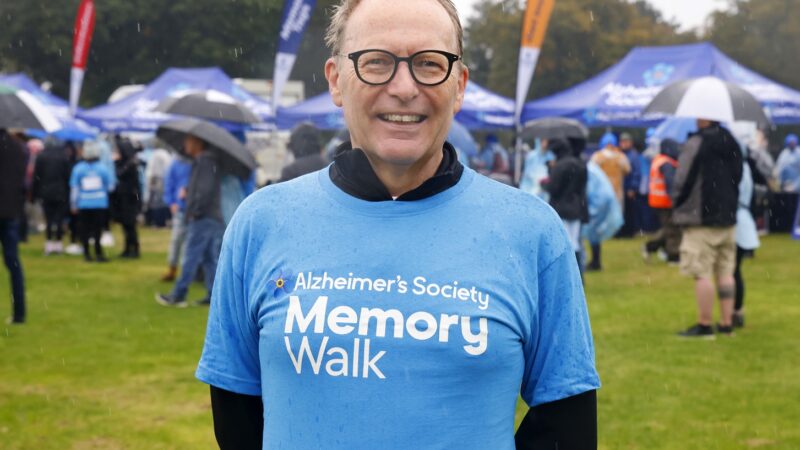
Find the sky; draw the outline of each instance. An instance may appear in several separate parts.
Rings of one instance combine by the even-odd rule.
[[[659,10],[666,19],[675,21],[680,24],[680,30],[683,31],[702,26],[705,20],[712,11],[719,9],[725,9],[727,4],[727,0],[646,0]],[[478,0],[454,0],[463,21],[471,15],[472,10],[472,6]]]

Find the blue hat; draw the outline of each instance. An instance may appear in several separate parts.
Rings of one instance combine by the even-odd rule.
[[[599,146],[601,149],[604,148],[610,144],[611,145],[616,147],[618,144],[618,142],[616,137],[612,132],[608,132],[603,135],[601,139],[600,138]]]
[[[792,142],[795,145],[799,144],[798,143],[798,136],[794,134],[788,134],[785,139],[785,146],[789,146]]]

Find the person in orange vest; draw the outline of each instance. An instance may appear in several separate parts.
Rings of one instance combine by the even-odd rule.
[[[670,139],[666,139],[660,143],[660,154],[655,157],[650,167],[648,204],[657,213],[661,227],[643,246],[642,254],[645,260],[649,260],[651,255],[657,252],[662,252],[663,257],[669,264],[677,264],[679,260],[679,249],[681,241],[681,229],[672,222],[672,202],[670,194],[678,164],[679,145],[677,141]]]

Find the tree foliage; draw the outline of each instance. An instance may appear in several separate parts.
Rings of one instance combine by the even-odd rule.
[[[96,2],[96,25],[90,51],[82,98],[84,104],[101,104],[118,85],[148,82],[169,67],[219,66],[228,73],[237,76],[263,77],[272,70],[282,2],[278,0],[102,0]],[[52,82],[54,94],[67,97],[71,59],[72,31],[79,0],[55,2],[51,0],[3,0],[0,4],[0,42],[9,43],[0,50],[0,68],[4,71],[24,71],[40,82],[46,80]]]
[[[800,9],[796,0],[732,0],[730,9],[726,11],[718,11],[713,14],[705,37],[734,59],[746,66],[774,80],[796,88],[800,88],[800,45]]]
[[[635,46],[673,44],[695,40],[691,35],[678,33],[675,25],[664,21],[659,13],[642,0],[632,3],[622,0],[558,0],[555,5],[528,98],[536,98],[562,90],[594,75],[613,64]],[[467,63],[471,69],[471,79],[497,92],[510,97],[514,96],[516,78],[521,24],[524,11],[517,0],[482,0],[476,7],[475,18],[466,26]]]

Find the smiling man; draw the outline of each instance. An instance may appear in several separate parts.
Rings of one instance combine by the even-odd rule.
[[[398,448],[512,449],[517,448],[596,448],[596,390],[599,385],[586,305],[575,257],[559,218],[544,202],[475,173],[458,162],[454,148],[444,140],[462,101],[469,72],[462,62],[462,30],[451,0],[344,0],[335,9],[326,38],[333,54],[324,67],[334,101],[343,108],[350,136],[329,168],[258,191],[241,205],[227,230],[217,272],[204,350],[197,372],[198,379],[210,384],[216,436],[221,448],[361,449]],[[515,436],[514,413],[519,395],[531,407]]]

